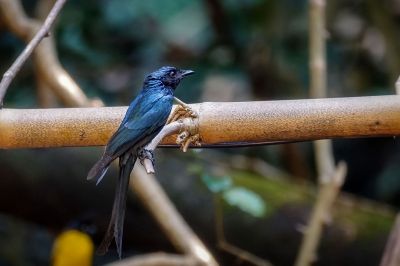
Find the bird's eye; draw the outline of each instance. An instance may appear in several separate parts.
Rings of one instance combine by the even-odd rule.
[[[170,71],[169,74],[170,77],[174,77],[176,75],[176,71],[172,70],[174,71]]]

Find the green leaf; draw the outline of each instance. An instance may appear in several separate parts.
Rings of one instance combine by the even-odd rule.
[[[224,191],[222,197],[229,205],[234,206],[247,213],[255,217],[261,217],[265,214],[266,210],[266,206],[264,201],[259,195],[254,192],[243,187],[235,187],[228,190]]]
[[[205,174],[203,175],[202,176],[202,180],[207,187],[211,192],[216,193],[224,191],[228,189],[232,186],[232,181],[230,177],[229,176],[219,177],[213,177],[209,175]]]

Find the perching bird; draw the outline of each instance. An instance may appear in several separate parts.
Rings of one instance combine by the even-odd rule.
[[[184,77],[195,72],[191,70],[181,70],[174,67],[164,66],[146,77],[141,91],[137,97],[131,103],[118,129],[113,135],[109,141],[101,158],[92,168],[89,172],[87,179],[96,179],[98,184],[104,176],[111,162],[119,157],[119,162],[120,170],[110,222],[105,236],[98,249],[98,253],[102,254],[106,253],[113,238],[115,238],[118,254],[121,259],[122,247],[123,226],[127,194],[130,174],[133,168],[139,152],[159,133],[164,126],[171,111],[174,97],[174,91]]]

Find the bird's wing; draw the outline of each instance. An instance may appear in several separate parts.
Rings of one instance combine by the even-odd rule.
[[[147,138],[151,139],[154,135],[158,133],[165,124],[171,110],[173,97],[172,95],[167,95],[159,93],[148,96],[137,97],[137,98],[130,106],[125,117],[122,122],[119,128],[114,134],[107,145],[105,154],[107,154],[115,158],[126,152],[130,148],[139,142],[143,142]]]

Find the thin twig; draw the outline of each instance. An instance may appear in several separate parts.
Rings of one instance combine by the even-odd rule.
[[[273,266],[270,262],[255,255],[245,250],[231,244],[227,242],[224,234],[223,217],[221,199],[219,195],[214,195],[214,203],[215,213],[214,211],[215,219],[215,227],[218,247],[224,251],[238,258],[243,261],[246,261],[254,265],[259,266]]]
[[[272,264],[265,260],[249,252],[224,241],[220,241],[218,245],[222,250],[235,256],[241,260],[244,261],[248,262],[256,266],[272,266]]]
[[[399,76],[395,83],[395,90],[397,95],[400,95],[400,76]]]
[[[67,73],[58,60],[54,42],[54,39],[51,35],[50,37],[43,39],[40,44],[34,50],[33,55],[34,67],[37,71],[37,75],[52,91],[59,101],[67,106],[72,107],[104,106],[99,99],[89,100],[83,91],[70,75]],[[40,28],[43,22],[28,17],[24,11],[20,0],[0,0],[0,13],[2,20],[7,28],[14,34],[25,41],[27,43],[33,39]],[[45,12],[46,16],[50,12]]]
[[[317,256],[316,252],[324,224],[328,221],[331,213],[326,210],[331,210],[335,199],[337,196],[344,181],[347,171],[347,167],[344,162],[340,162],[335,171],[333,176],[326,181],[326,183],[319,184],[319,191],[316,199],[316,203],[312,212],[308,226],[305,230],[303,239],[298,257],[295,266],[305,266],[309,265],[316,260]]]
[[[41,40],[49,34],[50,29],[56,18],[66,1],[67,0],[57,0],[43,24],[32,40],[29,43],[7,71],[4,74],[2,79],[0,83],[0,108],[4,107],[3,106],[3,100],[6,92],[10,84],[25,62],[29,57],[35,48],[40,42]]]

